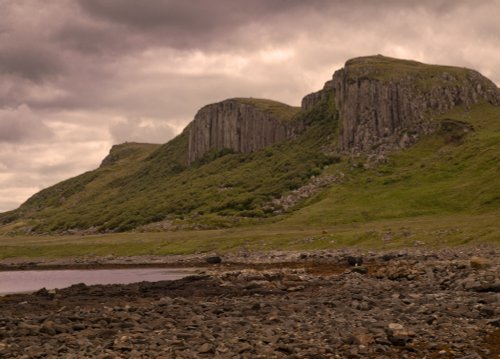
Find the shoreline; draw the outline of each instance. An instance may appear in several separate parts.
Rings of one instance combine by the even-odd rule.
[[[202,272],[179,280],[90,286],[79,284],[66,288],[49,291],[42,289],[32,294],[17,294],[0,297],[0,356],[17,358],[47,355],[54,357],[110,358],[118,357],[197,358],[201,357],[312,358],[349,358],[383,357],[387,358],[458,357],[497,358],[500,352],[500,255],[498,248],[428,250],[416,248],[394,251],[370,252],[354,250],[222,254],[220,264],[206,264],[208,254],[164,259],[164,265],[206,262]],[[97,264],[114,265],[124,258],[108,258]],[[150,257],[142,256],[126,263],[133,265]],[[47,266],[51,261],[42,261]]]
[[[243,251],[243,250],[225,253],[214,252],[180,255],[149,255],[115,256],[111,255],[101,256],[64,257],[56,258],[37,257],[33,258],[8,258],[0,259],[0,271],[13,270],[40,270],[63,269],[94,269],[161,268],[210,267],[215,265],[207,262],[208,257],[220,257],[222,266],[228,265],[235,266],[270,265],[279,263],[286,264],[313,262],[327,263],[340,262],[348,256],[362,256],[373,261],[379,257],[390,256],[409,258],[418,258],[439,255],[446,259],[469,258],[475,256],[486,257],[497,256],[500,251],[500,246],[482,244],[478,246],[467,245],[463,246],[436,248],[424,247],[411,247],[391,249],[366,250],[353,247],[347,247],[340,249],[300,250]]]

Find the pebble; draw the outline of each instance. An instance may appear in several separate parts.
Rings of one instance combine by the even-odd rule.
[[[489,335],[497,331],[500,325],[500,294],[497,288],[500,264],[498,251],[490,249],[486,252],[478,250],[464,251],[449,249],[431,252],[417,248],[392,252],[373,253],[310,251],[301,256],[279,252],[269,255],[247,253],[239,259],[246,263],[294,261],[304,266],[268,266],[264,269],[211,267],[204,276],[193,276],[179,280],[125,285],[91,286],[78,285],[52,292],[41,290],[32,295],[24,294],[5,296],[0,302],[0,357],[11,358],[61,357],[74,358],[197,358],[201,357],[240,358],[397,358],[456,357],[479,358],[498,349],[484,344]],[[352,265],[347,261],[348,256],[363,258]],[[239,258],[231,258],[232,264]]]

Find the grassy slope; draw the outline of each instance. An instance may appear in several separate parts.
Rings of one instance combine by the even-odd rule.
[[[169,232],[163,233],[128,233],[83,237],[5,237],[0,240],[0,257],[22,257],[90,255],[179,254],[217,250],[221,252],[243,248],[263,250],[272,249],[305,249],[334,248],[350,245],[373,249],[401,247],[422,243],[433,246],[488,243],[500,245],[500,166],[500,108],[485,104],[474,106],[470,112],[459,108],[441,117],[469,122],[476,130],[464,138],[463,143],[450,143],[448,133],[441,133],[425,138],[413,147],[390,156],[388,163],[372,169],[366,169],[341,163],[330,166],[326,171],[343,171],[347,174],[344,183],[332,185],[330,189],[304,203],[301,209],[284,216],[281,221],[268,224],[222,230]]]
[[[294,214],[285,221],[295,225],[306,225],[311,223],[326,225],[355,222],[363,222],[388,218],[401,218],[425,215],[445,215],[457,213],[477,214],[500,209],[500,108],[487,104],[474,106],[470,112],[460,108],[443,115],[440,119],[453,119],[468,122],[474,126],[475,131],[464,138],[462,145],[448,141],[448,134],[442,132],[425,138],[409,149],[392,155],[387,163],[368,170],[363,168],[339,164],[329,170],[344,170],[348,179],[342,186],[334,186],[317,201]]]
[[[315,123],[306,132],[298,138],[250,154],[230,153],[226,151],[212,152],[190,166],[185,166],[188,141],[187,130],[161,147],[139,147],[145,145],[125,145],[111,153],[100,168],[64,182],[40,192],[25,203],[17,213],[20,218],[17,223],[10,223],[2,231],[31,226],[38,232],[58,231],[95,227],[102,231],[120,231],[129,230],[141,225],[162,220],[167,216],[188,221],[194,217],[205,226],[223,226],[250,222],[249,218],[266,217],[263,207],[273,198],[302,185],[314,174],[318,174],[330,160],[321,150],[322,145],[328,141],[328,135],[335,132],[336,121],[331,113],[333,109],[325,105],[309,113],[300,115]],[[248,99],[267,109],[286,108],[290,115],[296,115],[296,110],[288,106],[271,101]]]

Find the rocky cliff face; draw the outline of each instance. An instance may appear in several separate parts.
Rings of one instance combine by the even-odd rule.
[[[326,83],[322,90],[304,97],[302,104],[303,109],[308,110],[330,95],[340,113],[339,150],[351,152],[382,152],[386,150],[404,148],[414,143],[420,135],[432,132],[437,126],[431,121],[433,116],[445,112],[458,105],[468,106],[483,101],[488,101],[493,104],[500,105],[500,92],[496,85],[475,71],[462,68],[422,64],[418,62],[388,58],[379,55],[354,59],[347,61],[344,68],[335,72],[332,79]]]
[[[290,120],[299,109],[283,104],[269,100],[247,99],[230,99],[217,103],[208,105],[199,110],[191,124],[186,129],[189,133],[189,164],[213,149],[231,149],[238,152],[252,152],[282,141],[300,131],[300,125]]]

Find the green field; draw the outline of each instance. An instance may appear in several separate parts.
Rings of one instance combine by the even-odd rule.
[[[360,224],[348,224],[332,226],[317,226],[305,227],[298,225],[291,226],[283,222],[269,225],[219,230],[164,232],[150,233],[125,233],[85,236],[32,236],[0,237],[0,259],[11,258],[31,258],[44,257],[48,258],[92,256],[174,255],[213,252],[222,253],[245,250],[254,251],[335,249],[353,246],[367,250],[380,250],[420,246],[436,248],[452,246],[488,244],[500,245],[500,227],[498,223],[499,211],[481,215],[424,216],[419,217],[376,221]]]

